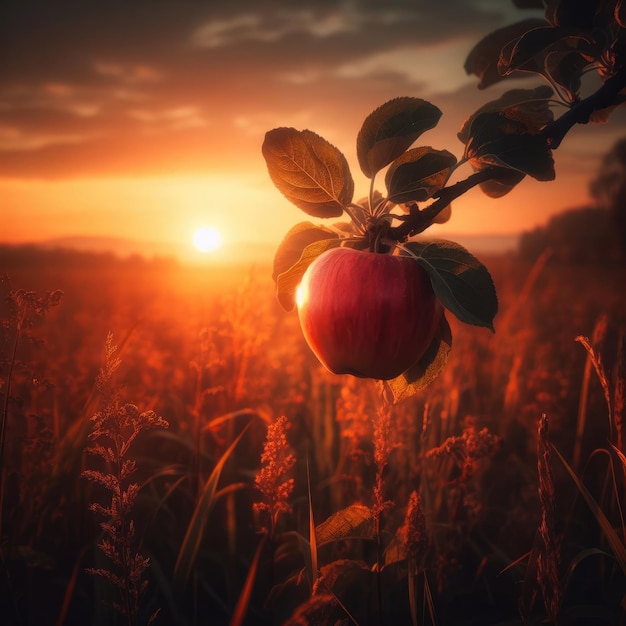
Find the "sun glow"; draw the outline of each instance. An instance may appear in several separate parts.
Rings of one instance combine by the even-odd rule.
[[[220,234],[214,227],[203,227],[196,230],[193,236],[193,242],[196,249],[203,253],[210,253],[215,251],[221,247],[222,243],[222,239]]]

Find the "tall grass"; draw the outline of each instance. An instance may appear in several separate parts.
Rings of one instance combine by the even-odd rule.
[[[454,345],[448,367],[427,391],[399,405],[385,405],[374,383],[325,373],[305,346],[296,319],[277,310],[266,271],[232,273],[233,286],[183,268],[92,264],[89,279],[73,265],[36,273],[17,268],[16,279],[43,292],[60,284],[65,300],[43,324],[23,325],[14,358],[15,306],[4,308],[0,365],[4,434],[3,576],[0,591],[0,613],[7,624],[116,624],[132,615],[144,623],[161,607],[153,623],[182,625],[375,624],[503,624],[551,622],[565,625],[618,624],[623,619],[626,461],[623,436],[625,299],[622,273],[556,265],[546,256],[533,270],[506,256],[490,262],[502,303],[495,336],[452,322]],[[123,339],[123,362],[114,367],[118,396],[92,391],[100,368],[101,341],[109,330]],[[170,426],[134,434],[133,421],[159,414]],[[127,609],[116,613],[98,608],[106,586],[129,594],[110,598]],[[93,414],[108,415],[106,426],[127,423],[122,439],[109,438]],[[115,572],[115,580],[87,574],[86,568]],[[87,508],[96,501],[104,528]],[[142,409],[129,408],[121,397],[133,398]],[[606,315],[606,332],[593,328]],[[84,457],[86,446],[101,452]]]

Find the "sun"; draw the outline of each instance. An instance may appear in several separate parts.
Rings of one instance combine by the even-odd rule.
[[[213,252],[220,248],[222,244],[222,239],[220,233],[215,228],[206,226],[208,227],[201,227],[194,232],[193,241],[195,248],[202,253],[208,253]]]

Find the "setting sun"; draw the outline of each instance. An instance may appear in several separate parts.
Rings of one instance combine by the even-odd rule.
[[[193,238],[193,243],[197,250],[203,253],[210,253],[220,248],[222,244],[222,239],[220,234],[214,227],[202,227],[195,231]]]

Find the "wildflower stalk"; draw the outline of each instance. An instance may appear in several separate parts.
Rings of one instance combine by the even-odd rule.
[[[410,496],[403,526],[397,531],[408,563],[408,580],[409,602],[413,625],[418,625],[416,590],[417,575],[423,570],[424,562],[429,545],[429,537],[426,526],[426,520],[420,496],[414,490]]]
[[[286,416],[279,416],[274,422],[268,425],[266,438],[261,456],[261,465],[255,477],[255,485],[260,494],[260,500],[253,503],[253,509],[257,517],[257,522],[263,532],[269,546],[271,556],[269,560],[267,577],[271,585],[274,577],[274,556],[276,548],[276,533],[279,517],[283,514],[291,511],[289,500],[295,484],[294,480],[290,475],[296,459],[288,442],[286,432],[288,422]],[[317,573],[317,560],[312,558],[310,583],[312,589]],[[313,526],[312,503],[309,499],[309,521]],[[314,526],[310,530],[314,537],[315,530]],[[307,474],[308,472],[308,456],[307,458]]]
[[[106,354],[105,363],[96,380],[96,388],[104,400],[103,409],[91,418],[95,426],[89,436],[92,445],[86,451],[100,457],[110,469],[106,472],[97,470],[84,470],[82,476],[106,489],[110,494],[110,504],[104,506],[94,502],[88,508],[105,519],[99,524],[103,532],[103,538],[98,546],[111,563],[109,568],[88,568],[88,572],[105,578],[119,590],[121,600],[112,605],[127,621],[128,626],[138,625],[140,597],[148,585],[143,575],[149,566],[149,559],[134,551],[135,529],[132,513],[133,506],[139,491],[139,484],[128,481],[136,469],[135,461],[129,458],[130,446],[142,430],[168,427],[168,423],[152,411],[140,412],[136,406],[129,404],[122,405],[117,392],[112,385],[112,376],[121,364],[110,333],[106,341],[105,350]],[[159,610],[150,617],[148,623],[152,623]]]
[[[615,386],[613,397],[613,415],[616,434],[616,446],[622,452],[624,452],[624,445],[623,441],[625,393],[626,381],[626,335],[621,331],[618,342],[618,352],[616,368]]]
[[[381,573],[383,561],[383,551],[381,529],[381,517],[385,510],[389,509],[394,503],[384,498],[384,477],[387,469],[391,447],[390,441],[391,423],[391,405],[385,398],[382,386],[381,387],[376,420],[374,424],[374,458],[376,466],[376,477],[373,491],[374,495],[373,515],[375,532],[377,561],[376,568],[377,588],[379,603],[379,623],[384,624],[384,614]]]
[[[19,342],[24,335],[24,331],[37,325],[44,317],[50,308],[59,304],[63,293],[60,289],[40,294],[22,289],[8,291],[8,301],[14,309],[14,324],[15,336],[12,344],[1,415],[0,416],[0,538],[2,534],[2,529],[4,502],[5,480],[6,476],[5,467],[5,460],[6,438],[11,392]]]
[[[3,409],[0,424],[0,537],[2,537],[4,501],[5,481],[5,468],[4,460],[6,433],[10,395],[18,345],[22,326],[24,318],[24,310],[18,316],[16,327],[15,338],[13,343],[3,402]]]
[[[287,420],[286,416],[279,416],[276,421],[268,426],[266,439],[261,457],[262,466],[257,473],[255,479],[256,488],[261,492],[262,500],[254,503],[254,510],[262,517],[261,524],[269,535],[270,542],[274,542],[276,528],[280,515],[291,510],[288,500],[294,488],[294,479],[289,477],[291,470],[295,464],[296,460],[288,443],[286,434]]]
[[[557,532],[556,525],[555,489],[551,461],[551,449],[548,437],[548,418],[544,413],[540,421],[538,431],[538,459],[539,493],[542,515],[538,531],[541,538],[542,543],[537,560],[537,580],[541,589],[546,610],[550,619],[555,623],[561,602],[561,591],[558,571],[561,553],[561,538]]]
[[[593,355],[588,352],[586,359],[582,383],[578,410],[576,435],[572,459],[572,466],[579,469],[581,457],[583,441],[587,417],[589,390],[591,376],[591,372],[593,367]],[[604,314],[598,318],[594,327],[590,346],[598,346],[605,339],[608,327],[608,317]]]

